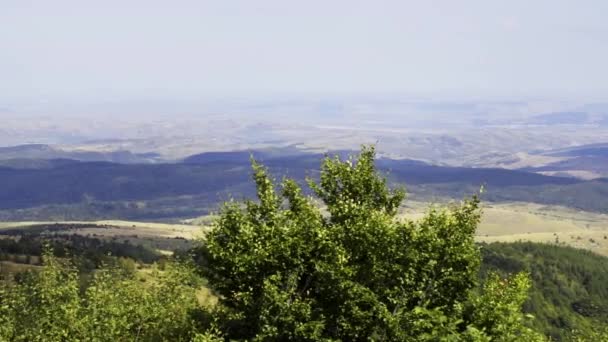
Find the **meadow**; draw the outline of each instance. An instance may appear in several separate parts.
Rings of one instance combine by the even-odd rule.
[[[551,206],[532,203],[514,202],[512,203],[485,203],[483,209],[483,216],[476,234],[476,241],[481,242],[510,242],[525,241],[564,245],[590,250],[596,253],[608,256],[608,215],[600,213],[583,211],[560,206]],[[407,201],[408,207],[402,210],[402,217],[414,220],[423,216],[429,205],[423,202],[417,202]]]

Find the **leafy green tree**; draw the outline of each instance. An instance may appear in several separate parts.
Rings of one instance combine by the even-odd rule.
[[[31,272],[18,281],[0,284],[0,341],[97,341],[189,341],[195,336],[196,324],[192,314],[200,308],[195,293],[200,284],[188,264],[167,264],[165,271],[154,271],[150,276],[150,280],[143,283],[129,272],[117,267],[105,266],[95,271],[92,281],[82,290],[79,285],[79,275],[75,267],[57,258],[47,249],[44,255],[44,265],[39,272]]]
[[[76,339],[82,326],[79,317],[80,304],[78,275],[73,267],[48,254],[44,257],[46,265],[40,272],[26,274],[19,284],[15,284],[6,290],[0,305],[4,306],[12,320],[10,330],[12,338],[6,340],[25,341],[68,341]]]
[[[319,182],[309,181],[310,187],[324,205],[325,212],[313,197],[305,196],[300,186],[293,180],[283,180],[279,194],[265,167],[252,161],[258,201],[248,201],[243,204],[231,201],[225,205],[214,228],[207,236],[202,251],[202,272],[220,296],[217,325],[222,335],[231,340],[275,341],[291,340],[298,341],[438,341],[496,341],[541,340],[541,336],[524,327],[524,319],[520,309],[529,284],[523,274],[505,283],[492,278],[480,294],[476,291],[480,259],[479,251],[474,241],[474,233],[480,218],[479,201],[477,197],[447,208],[431,208],[422,220],[416,222],[397,218],[397,211],[406,194],[403,190],[389,190],[386,179],[379,175],[374,165],[375,153],[374,147],[364,147],[357,159],[326,158],[322,164]],[[493,312],[490,302],[498,306]]]
[[[527,294],[531,285],[531,281],[526,273],[519,273],[510,279],[506,278],[502,278],[496,273],[491,273],[483,287],[481,294],[472,296],[470,303],[465,313],[466,320],[472,323],[468,328],[480,330],[499,341],[515,341],[519,340],[532,341],[541,338],[535,332],[524,324],[526,318],[531,318],[530,315],[522,315],[521,312],[523,304],[528,298]]]

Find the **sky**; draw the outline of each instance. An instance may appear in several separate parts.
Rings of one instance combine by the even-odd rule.
[[[380,93],[511,97],[524,96],[575,96],[601,97],[608,93],[608,0],[572,0],[461,0],[457,1],[323,0],[292,1],[288,0],[165,0],[100,0],[96,1],[40,0],[0,0],[0,105],[17,101],[100,101],[149,98],[184,99],[282,94],[367,94]]]

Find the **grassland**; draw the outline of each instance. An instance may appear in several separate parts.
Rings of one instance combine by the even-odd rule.
[[[526,241],[568,245],[589,250],[608,256],[608,215],[577,210],[565,207],[518,202],[497,204],[493,203],[485,203],[482,221],[476,234],[479,242],[503,242]],[[137,244],[148,244],[153,240],[160,240],[181,239],[189,241],[202,237],[216,216],[204,216],[195,219],[185,220],[179,224],[152,223],[144,222],[110,220],[87,222],[82,221],[60,222],[0,222],[0,229],[35,227],[44,224],[53,224],[58,223],[63,225],[78,224],[77,228],[71,229],[68,233],[103,238],[117,238]],[[410,201],[401,213],[404,218],[419,219],[429,207],[429,203]],[[83,223],[91,226],[81,227]]]
[[[526,241],[568,245],[573,247],[586,249],[604,255],[608,256],[608,215],[599,213],[587,212],[559,206],[549,206],[530,203],[516,202],[512,203],[490,204],[486,203],[483,216],[477,234],[477,240],[481,242],[505,242]],[[410,202],[403,212],[403,216],[410,219],[419,219],[429,206],[423,202]]]
[[[185,250],[193,246],[193,241],[203,236],[206,229],[204,225],[184,224],[171,224],[125,221],[108,220],[104,221],[80,221],[58,222],[49,221],[45,222],[0,222],[0,233],[11,231],[10,235],[17,233],[26,233],[30,230],[47,230],[53,234],[62,235],[69,235],[73,234],[105,240],[112,240],[127,241],[133,245],[145,246],[164,254],[170,254],[177,249]]]
[[[142,222],[115,220],[104,220],[102,221],[35,221],[13,222],[0,222],[0,229],[25,228],[33,226],[60,224],[64,226],[75,225],[86,225],[90,223],[91,227],[78,228],[73,230],[74,233],[85,235],[93,233],[102,236],[117,236],[134,235],[172,238],[179,237],[189,239],[194,239],[200,237],[204,232],[204,226],[191,224],[168,224],[162,223]],[[105,228],[100,230],[100,226]]]

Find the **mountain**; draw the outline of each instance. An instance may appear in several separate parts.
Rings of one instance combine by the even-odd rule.
[[[67,150],[44,144],[28,144],[6,147],[0,147],[0,161],[9,160],[41,160],[64,159],[68,159],[80,161],[102,161],[118,163],[151,163],[160,161],[160,156],[156,153],[134,153],[125,150],[107,151],[101,151],[78,149]]]
[[[51,217],[93,218],[125,218],[134,219],[153,216],[161,218],[195,216],[217,208],[217,204],[233,196],[246,197],[256,195],[250,180],[250,151],[199,154],[175,163],[141,164],[123,164],[104,162],[89,162],[60,159],[31,161],[17,160],[4,161],[5,165],[0,168],[0,219],[47,219]],[[424,200],[443,198],[461,198],[478,192],[482,185],[488,189],[483,198],[490,201],[521,201],[569,206],[592,211],[608,212],[608,180],[585,181],[571,178],[547,176],[530,172],[502,169],[451,167],[431,165],[418,161],[381,158],[377,163],[393,185],[405,185],[411,196]],[[285,175],[303,183],[307,177],[317,178],[322,154],[305,153],[295,154],[260,151],[252,151],[254,155],[279,179]]]
[[[208,152],[187,157],[183,161],[184,164],[197,165],[207,165],[215,163],[238,164],[244,164],[249,162],[252,155],[252,153],[247,151],[239,151],[235,152]]]
[[[80,161],[71,159],[30,159],[17,158],[13,159],[8,159],[0,160],[0,167],[16,169],[51,169],[57,167],[69,165],[81,162]]]
[[[608,143],[590,144],[577,146],[554,150],[544,151],[539,154],[543,156],[557,158],[557,161],[550,162],[540,166],[523,168],[524,171],[535,172],[557,175],[566,175],[583,178],[597,178],[608,177]]]
[[[588,123],[590,117],[588,113],[584,112],[580,112],[558,112],[542,114],[534,116],[527,121],[527,124],[538,125],[571,125],[584,124]]]
[[[13,159],[17,158],[30,159],[53,159],[57,157],[62,152],[48,145],[40,144],[26,144],[24,145],[13,146],[5,147],[0,147],[0,159]]]
[[[562,157],[608,157],[608,143],[601,143],[597,144],[591,144],[571,147],[555,150],[548,151],[544,153],[546,155]]]
[[[496,168],[472,168],[429,165],[424,163],[408,161],[384,159],[377,162],[379,166],[390,171],[391,176],[395,177],[400,181],[411,184],[424,184],[453,183],[477,185],[486,185],[494,187],[522,186],[557,185],[578,184],[578,180],[562,177],[552,177],[534,173],[517,170],[512,170]]]

